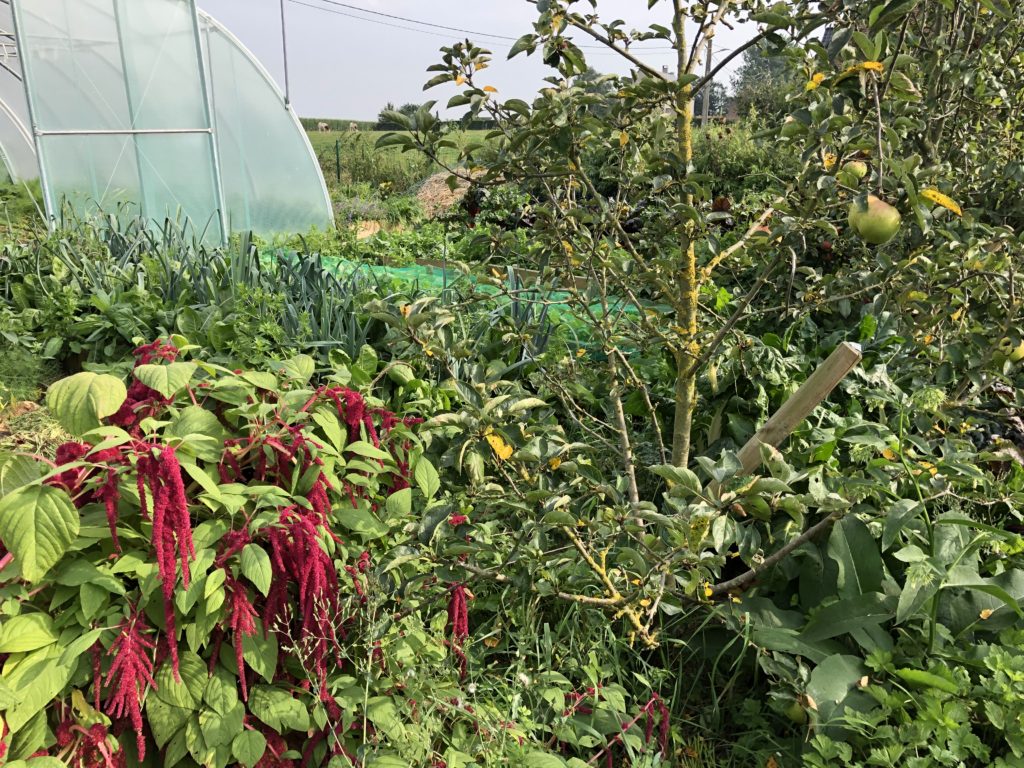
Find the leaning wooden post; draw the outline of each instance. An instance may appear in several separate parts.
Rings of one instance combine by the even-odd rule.
[[[752,474],[762,462],[761,445],[779,446],[793,431],[819,405],[862,359],[862,349],[858,343],[842,342],[827,359],[743,447],[738,454],[742,467],[742,475]]]

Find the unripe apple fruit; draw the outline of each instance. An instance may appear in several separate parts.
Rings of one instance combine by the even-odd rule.
[[[849,214],[849,224],[859,235],[866,242],[873,245],[881,245],[890,241],[898,233],[901,223],[901,215],[898,210],[874,195],[868,195],[866,202],[861,199],[856,200],[851,204]]]
[[[868,174],[868,167],[865,162],[858,160],[848,161],[843,167],[843,170],[860,180],[861,180]]]

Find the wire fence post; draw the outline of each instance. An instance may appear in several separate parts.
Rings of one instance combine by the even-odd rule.
[[[338,137],[335,144],[336,173],[336,179],[339,186],[341,183],[341,141]]]

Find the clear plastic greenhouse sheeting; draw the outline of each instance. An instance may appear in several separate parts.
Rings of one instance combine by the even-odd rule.
[[[8,4],[0,2],[0,158],[3,164],[0,175],[10,179],[27,180],[39,177],[32,134],[29,126],[28,111],[14,36],[11,10]]]
[[[40,152],[38,166],[44,177],[51,214],[58,215],[66,204],[77,216],[101,211],[130,219],[140,215],[160,226],[166,218],[189,223],[210,242],[224,240],[220,210],[231,231],[250,231],[265,235],[332,227],[333,216],[322,176],[303,129],[266,72],[236,39],[209,17],[196,11],[193,0],[15,0],[20,45]]]
[[[285,105],[283,96],[268,73],[225,28],[209,16],[201,14],[215,111],[215,125],[231,231],[254,231],[258,234],[332,229],[333,221],[330,202],[317,159],[294,112]]]

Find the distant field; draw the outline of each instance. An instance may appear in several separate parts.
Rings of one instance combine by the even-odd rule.
[[[325,178],[330,186],[340,183],[367,182],[376,185],[382,182],[390,182],[394,188],[405,188],[438,171],[439,167],[417,152],[403,153],[395,148],[376,149],[376,141],[389,131],[352,131],[308,132],[311,144],[318,157]],[[450,136],[461,146],[472,141],[483,141],[489,131],[456,131]],[[458,151],[448,149],[442,156],[443,162],[450,162],[458,156]]]

